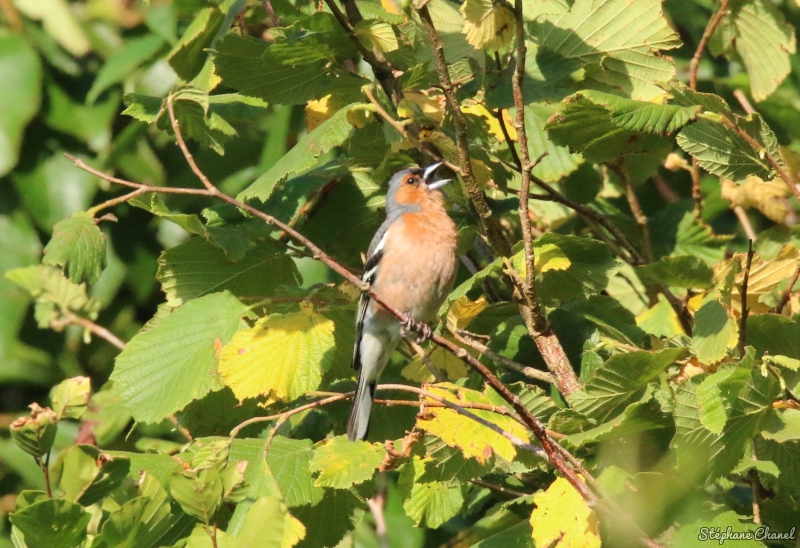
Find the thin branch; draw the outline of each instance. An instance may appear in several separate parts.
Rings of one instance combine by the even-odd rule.
[[[521,497],[529,495],[529,493],[527,493],[508,488],[507,487],[495,484],[479,479],[470,479],[469,481],[475,485],[482,487],[513,497]]]
[[[734,206],[733,211],[742,226],[743,229],[749,240],[755,240],[757,237],[749,218],[745,210],[740,206]]]
[[[62,318],[51,322],[51,326],[54,330],[59,331],[63,329],[67,325],[75,325],[87,330],[121,350],[125,348],[126,344],[115,335],[105,328],[86,318],[81,317],[69,312]]]
[[[620,174],[626,187],[626,195],[628,203],[637,225],[639,232],[644,258],[649,263],[653,262],[653,250],[649,232],[648,219],[644,213],[629,177],[628,177],[624,166],[619,166],[618,174]]]
[[[480,342],[470,337],[468,333],[463,330],[457,330],[453,335],[458,341],[472,348],[485,355],[495,362],[507,368],[518,372],[532,379],[552,384],[556,384],[556,379],[552,374],[527,366],[521,364],[496,353]]]
[[[757,470],[754,468],[749,470],[749,482],[751,486],[752,507],[753,513],[753,522],[758,525],[762,524],[760,503],[761,485]],[[753,460],[757,460],[757,455],[755,446],[755,442],[751,440],[751,457]]]
[[[92,207],[87,210],[87,214],[92,217],[104,209],[112,207],[129,200],[139,195],[146,193],[148,191],[143,188],[137,188],[131,192],[108,200],[102,203]]]
[[[452,115],[459,158],[460,172],[468,194],[478,214],[482,231],[496,255],[505,256],[510,253],[510,247],[508,243],[503,237],[496,222],[492,218],[492,213],[483,191],[478,184],[473,172],[469,154],[467,132],[467,125],[456,96],[449,73],[443,46],[432,21],[427,5],[415,8],[421,20],[424,33],[433,50],[435,62],[440,83],[447,103]]]
[[[791,279],[780,300],[774,309],[774,313],[778,314],[782,314],[783,309],[788,302],[790,301],[792,292],[794,286],[797,282],[800,275],[800,265],[798,265]]]
[[[744,111],[749,114],[756,113],[756,111],[744,93],[741,90],[737,89],[733,91],[734,97],[738,100]]]
[[[409,336],[404,337],[406,342],[415,352],[432,374],[437,382],[445,382],[446,379],[440,370],[431,361],[429,357],[425,352],[421,345],[414,340]]]
[[[691,90],[697,91],[697,75],[701,58],[709,40],[721,21],[722,17],[726,14],[730,0],[721,0],[719,8],[709,21],[691,61],[689,69],[689,86]],[[703,199],[701,185],[700,168],[698,160],[693,157],[691,170],[692,182],[692,196],[695,203],[695,214],[698,218],[701,216],[703,207],[702,200]]]
[[[172,94],[169,94],[166,99],[168,111],[174,133],[178,144],[191,169],[206,188],[211,191],[216,190],[204,173],[198,167],[183,138],[182,133],[179,127],[179,123],[174,113],[173,100]]]
[[[739,325],[738,348],[740,357],[744,357],[745,353],[746,337],[746,327],[749,310],[747,306],[747,296],[749,277],[752,261],[754,255],[753,244],[753,240],[749,240],[749,245],[744,272],[743,281],[740,289],[741,301],[741,316]]]
[[[366,499],[367,504],[375,522],[375,532],[380,548],[390,548],[387,532],[387,526],[384,514],[384,507],[386,503],[386,487],[385,485],[376,493],[375,497]]]

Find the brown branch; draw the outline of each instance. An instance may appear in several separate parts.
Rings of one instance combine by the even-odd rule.
[[[459,160],[460,172],[468,194],[478,214],[482,231],[495,254],[501,256],[507,256],[510,252],[510,247],[508,243],[503,237],[496,222],[492,218],[492,213],[483,191],[479,186],[473,172],[469,154],[467,132],[467,125],[456,96],[449,73],[443,46],[432,21],[427,5],[415,8],[421,20],[424,33],[433,50],[439,81],[445,96],[447,104],[452,114]]]
[[[697,87],[697,76],[700,60],[709,40],[720,23],[723,16],[726,15],[730,0],[721,0],[719,8],[709,21],[707,25],[692,59],[689,68],[689,83],[690,89],[696,91]]]
[[[745,355],[746,335],[746,327],[749,310],[747,306],[747,297],[749,278],[753,256],[754,256],[753,244],[753,240],[749,240],[749,244],[744,272],[743,281],[740,289],[741,301],[741,316],[739,325],[738,344],[739,355],[742,359]]]
[[[744,93],[741,90],[737,89],[733,91],[734,97],[738,100],[744,111],[749,114],[756,113],[756,111]]]
[[[792,292],[794,286],[797,282],[800,275],[800,265],[798,265],[786,289],[783,293],[781,299],[775,307],[773,311],[777,314],[782,314],[783,309],[788,302],[790,301]]]
[[[689,86],[691,90],[697,91],[697,75],[700,61],[709,40],[721,21],[722,17],[726,14],[730,0],[721,0],[719,8],[709,21],[691,61],[689,69]],[[702,213],[702,197],[700,170],[699,162],[693,156],[691,169],[692,181],[692,194],[695,204],[695,215],[699,218]]]
[[[107,208],[112,207],[121,203],[126,202],[132,198],[147,192],[147,190],[142,188],[138,188],[133,191],[115,198],[110,199],[88,209],[87,214],[92,217],[93,217],[99,212]]]
[[[734,206],[732,209],[737,218],[742,226],[743,229],[749,240],[755,240],[757,237],[749,218],[746,212],[743,207],[739,206]]]
[[[22,18],[18,10],[12,1],[13,0],[0,0],[0,10],[3,14],[9,29],[13,32],[20,33],[24,30]]]
[[[442,373],[431,361],[429,357],[425,352],[421,345],[414,340],[409,336],[405,336],[404,338],[406,342],[415,352],[432,374],[437,382],[445,382],[446,380]]]
[[[205,187],[211,191],[216,190],[214,186],[200,169],[197,165],[184,140],[180,130],[179,123],[174,113],[173,102],[173,97],[170,93],[166,99],[168,111],[174,133],[178,144],[187,162],[192,170]]]
[[[495,484],[479,479],[470,479],[469,481],[475,485],[489,489],[509,496],[516,497],[521,497],[529,495],[529,493],[527,493],[508,488],[507,487]]]
[[[552,374],[527,366],[521,364],[496,353],[480,342],[470,337],[468,333],[463,330],[458,330],[452,335],[461,343],[470,347],[485,355],[495,362],[507,368],[518,372],[532,379],[552,384],[556,384],[556,379]]]
[[[653,251],[650,236],[647,216],[643,212],[642,208],[629,177],[628,177],[624,166],[619,166],[619,172],[626,187],[626,195],[628,203],[637,225],[639,232],[644,259],[649,263],[653,262]]]
[[[63,329],[67,325],[75,325],[87,330],[121,350],[125,348],[126,344],[122,340],[105,328],[86,318],[81,317],[69,312],[60,319],[51,321],[51,326],[54,330],[59,331]]]

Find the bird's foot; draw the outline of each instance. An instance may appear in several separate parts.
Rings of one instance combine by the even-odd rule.
[[[421,322],[417,322],[408,315],[405,320],[401,322],[402,330],[404,336],[414,332],[417,336],[416,341],[419,345],[432,337],[432,329],[428,324]]]

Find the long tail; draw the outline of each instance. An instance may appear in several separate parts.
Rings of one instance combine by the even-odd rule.
[[[347,429],[349,441],[362,440],[366,439],[368,434],[370,414],[377,382],[376,379],[370,379],[365,369],[362,369],[359,378]]]

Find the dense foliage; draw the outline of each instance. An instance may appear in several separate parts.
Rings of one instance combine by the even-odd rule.
[[[263,0],[84,0],[0,0],[0,420],[0,547],[99,547],[565,546],[701,546],[704,527],[754,536],[737,546],[796,546],[797,541],[762,537],[800,525],[800,309],[797,218],[800,175],[800,98],[795,39],[800,10],[791,0],[475,0]],[[387,179],[400,168],[442,160],[458,180],[446,189],[448,207],[459,228],[460,270],[456,287],[441,310],[433,341],[403,343],[384,374],[368,442],[348,442],[343,434],[355,377],[350,365],[362,254],[383,217]]]

